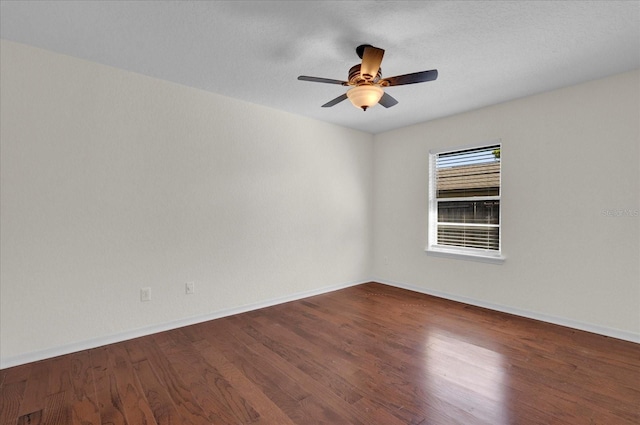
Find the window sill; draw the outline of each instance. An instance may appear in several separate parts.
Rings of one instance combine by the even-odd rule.
[[[481,253],[469,252],[465,252],[436,247],[427,247],[425,251],[430,256],[448,258],[475,261],[494,264],[503,264],[507,257],[500,255],[495,255],[489,254],[485,255]]]

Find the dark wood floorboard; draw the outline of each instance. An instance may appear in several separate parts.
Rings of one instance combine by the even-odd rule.
[[[0,425],[44,424],[203,425],[207,424],[304,425],[319,424],[378,425],[501,425],[506,424],[539,425],[640,425],[640,345],[454,302],[375,283],[370,283],[305,299],[0,371]]]

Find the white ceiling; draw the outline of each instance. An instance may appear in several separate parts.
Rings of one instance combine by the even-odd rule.
[[[3,38],[232,97],[375,134],[384,131],[634,69],[640,68],[640,1],[630,1],[232,1],[0,1],[0,34]],[[363,113],[345,101],[331,108],[319,107],[347,90],[342,86],[298,81],[296,76],[305,75],[345,80],[350,67],[360,62],[354,47],[367,43],[386,50],[382,65],[383,77],[434,69],[440,71],[437,81],[385,89],[400,102],[388,110],[379,105]]]

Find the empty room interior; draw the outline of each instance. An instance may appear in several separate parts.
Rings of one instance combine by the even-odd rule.
[[[630,425],[640,423],[640,1],[341,1],[0,1],[0,424],[381,424],[577,424]]]

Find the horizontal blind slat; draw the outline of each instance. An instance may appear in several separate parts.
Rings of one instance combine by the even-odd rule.
[[[443,245],[448,245],[486,249],[495,250],[499,249],[499,227],[455,226],[438,225],[438,244]]]

